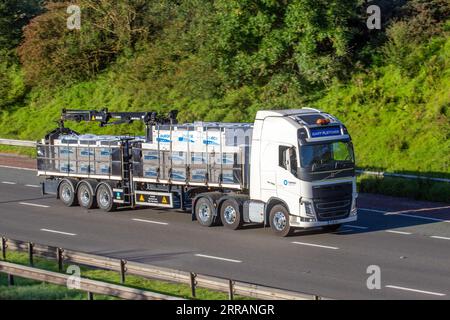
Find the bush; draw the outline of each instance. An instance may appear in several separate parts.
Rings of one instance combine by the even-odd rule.
[[[0,52],[0,111],[14,104],[19,102],[24,96],[26,92],[26,87],[24,83],[23,74],[16,57],[13,53],[9,51],[4,50]]]
[[[440,182],[436,182],[425,178],[421,179],[408,179],[393,177],[381,177],[375,176],[363,175],[358,178],[358,186],[359,192],[368,193],[376,193],[394,196],[406,197],[421,200],[445,202],[450,203],[450,183]]]

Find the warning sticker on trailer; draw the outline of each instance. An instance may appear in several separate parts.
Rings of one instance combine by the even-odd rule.
[[[171,197],[170,195],[150,194],[137,194],[136,197],[136,202],[141,204],[145,204],[159,206],[164,206],[171,207],[172,205]]]

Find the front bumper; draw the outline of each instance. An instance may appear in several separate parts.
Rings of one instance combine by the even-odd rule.
[[[291,215],[290,218],[290,224],[292,227],[305,228],[312,228],[325,226],[332,225],[341,224],[356,221],[357,219],[357,214],[355,214],[342,219],[331,220],[327,221],[315,221],[311,222],[301,221],[303,219],[299,216],[295,216]]]

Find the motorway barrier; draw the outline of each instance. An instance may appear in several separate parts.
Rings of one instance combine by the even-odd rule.
[[[196,288],[199,287],[227,293],[231,301],[236,294],[257,299],[266,300],[328,300],[330,299],[316,295],[291,291],[234,280],[182,271],[119,259],[90,254],[49,246],[28,242],[9,239],[1,237],[1,247],[3,260],[7,260],[7,250],[28,252],[29,258],[29,264],[33,266],[34,256],[57,260],[60,272],[63,272],[63,267],[64,263],[70,263],[113,271],[119,272],[123,284],[127,275],[131,275],[188,285],[191,287],[191,293],[192,297],[196,297]]]
[[[76,289],[87,292],[89,299],[92,299],[94,294],[113,296],[124,299],[133,300],[186,300],[180,298],[162,294],[127,287],[79,277]],[[11,263],[3,261],[0,261],[0,272],[8,274],[9,282],[12,286],[14,283],[14,276],[64,286],[71,282],[73,276],[64,274]]]
[[[36,144],[38,144],[34,141],[16,140],[10,139],[1,139],[0,137],[0,145],[18,146],[25,147],[36,147]]]

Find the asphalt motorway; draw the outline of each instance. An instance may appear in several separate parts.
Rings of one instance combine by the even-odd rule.
[[[289,238],[279,238],[273,235],[269,228],[249,226],[242,230],[232,231],[221,227],[205,228],[192,221],[190,215],[182,212],[159,209],[123,210],[113,213],[105,213],[99,210],[86,210],[79,207],[68,208],[52,196],[40,196],[39,179],[33,170],[21,170],[0,166],[0,235],[10,238],[44,244],[183,270],[224,277],[339,299],[450,299],[450,204],[421,202],[398,198],[361,194],[358,203],[359,220],[344,226],[336,233],[325,233],[321,230],[301,231]],[[371,289],[367,287],[370,266],[379,267],[381,277],[380,288]]]

